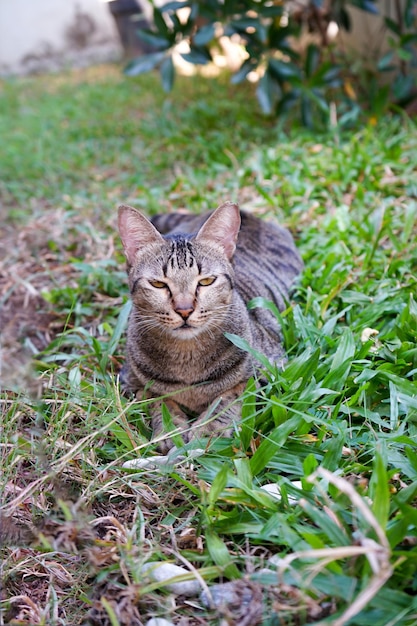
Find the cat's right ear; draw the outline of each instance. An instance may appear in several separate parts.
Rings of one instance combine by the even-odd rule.
[[[133,265],[138,251],[145,246],[156,243],[163,243],[164,239],[157,229],[153,225],[150,221],[134,208],[127,205],[120,205],[118,211],[118,224],[119,232],[122,242],[126,258],[129,265]]]
[[[229,260],[231,260],[235,252],[238,235],[241,223],[239,208],[237,204],[229,201],[219,206],[211,215],[198,232],[196,238],[197,241],[205,241],[214,242],[221,247]]]

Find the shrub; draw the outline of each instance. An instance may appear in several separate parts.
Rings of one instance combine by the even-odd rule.
[[[394,102],[401,104],[408,103],[414,92],[414,78],[410,70],[416,61],[413,46],[417,39],[417,35],[413,30],[417,0],[399,0],[395,1],[396,17],[386,16],[384,22],[389,35],[389,52],[382,55],[375,67],[361,67],[359,72],[352,73],[351,64],[329,40],[329,24],[334,23],[338,28],[350,30],[351,23],[348,5],[354,5],[364,11],[377,14],[379,10],[379,0],[306,0],[302,2],[287,2],[283,0],[211,0],[203,2],[186,0],[167,3],[160,8],[153,6],[154,28],[140,31],[140,36],[154,51],[131,61],[125,70],[128,75],[136,75],[159,67],[164,90],[171,91],[175,76],[173,53],[178,50],[182,59],[190,64],[207,65],[226,38],[240,44],[243,53],[241,63],[232,76],[232,82],[237,84],[257,76],[257,97],[263,113],[278,115],[295,107],[299,109],[304,125],[311,126],[319,121],[331,122],[335,102],[344,122],[358,116],[362,107],[374,114],[380,110],[385,110]],[[395,77],[384,84],[383,75],[394,71]],[[310,43],[303,48],[307,29]],[[357,103],[359,93],[361,108]]]

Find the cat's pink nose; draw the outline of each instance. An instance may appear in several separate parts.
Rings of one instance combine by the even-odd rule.
[[[191,307],[187,308],[177,307],[176,309],[175,307],[175,312],[179,314],[184,320],[187,320],[191,314],[194,310],[195,309]]]

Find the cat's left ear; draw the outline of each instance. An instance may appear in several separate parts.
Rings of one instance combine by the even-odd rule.
[[[238,205],[232,202],[226,202],[220,205],[203,225],[197,234],[196,240],[202,242],[206,241],[215,243],[221,246],[228,259],[231,260],[234,254],[241,222],[240,214]]]

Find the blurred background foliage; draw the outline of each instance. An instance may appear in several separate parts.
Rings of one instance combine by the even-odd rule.
[[[304,125],[312,127],[335,125],[348,126],[364,119],[374,121],[388,111],[405,109],[410,113],[416,108],[417,88],[417,0],[219,0],[199,1],[185,0],[169,2],[159,7],[153,3],[153,24],[149,29],[140,28],[139,35],[149,52],[130,61],[125,70],[128,75],[136,75],[159,68],[164,90],[169,91],[173,88],[176,71],[187,66],[208,66],[223,56],[232,72],[231,82],[237,84],[248,80],[257,83],[256,94],[262,111],[267,115],[278,116],[289,110],[297,109]],[[372,33],[363,28],[365,15],[373,24]]]

